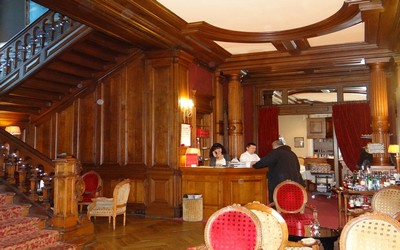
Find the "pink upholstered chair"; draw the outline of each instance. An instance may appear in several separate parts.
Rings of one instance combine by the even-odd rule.
[[[82,175],[82,179],[85,185],[84,193],[82,195],[82,200],[78,202],[80,209],[81,213],[84,205],[89,205],[92,201],[92,199],[97,197],[102,196],[102,187],[103,185],[102,180],[100,176],[97,172],[93,171],[90,171]]]
[[[304,231],[304,226],[308,225],[315,220],[314,219],[313,214],[308,214],[304,213],[306,208],[310,209],[315,215],[317,210],[313,207],[307,204],[308,198],[307,193],[304,187],[298,183],[290,180],[286,180],[276,186],[273,194],[273,198],[274,202],[268,205],[271,206],[275,205],[277,210],[282,216],[285,220],[287,224],[290,235],[297,235],[305,232],[299,232],[299,224],[301,225],[300,230]]]
[[[260,221],[257,216],[248,209],[239,205],[234,204],[234,205],[225,207],[213,213],[207,222],[205,229],[205,236],[206,249],[215,250],[223,249],[238,250],[246,250],[261,249],[261,226]]]

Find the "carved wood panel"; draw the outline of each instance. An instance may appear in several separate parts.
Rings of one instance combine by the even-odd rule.
[[[77,157],[81,162],[82,164],[89,163],[93,164],[98,162],[95,157],[99,155],[96,149],[98,138],[98,133],[96,133],[98,125],[97,120],[97,114],[98,106],[97,101],[101,98],[97,98],[96,91],[92,92],[83,98],[78,100],[79,106],[77,117],[78,117],[78,138],[77,142],[78,146],[77,151]]]

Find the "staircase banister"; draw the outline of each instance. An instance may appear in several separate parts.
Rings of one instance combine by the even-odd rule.
[[[39,151],[27,144],[20,140],[3,129],[0,129],[0,139],[3,145],[7,141],[10,146],[11,149],[18,149],[19,153],[24,157],[29,156],[31,159],[33,164],[36,165],[41,165],[43,166],[46,173],[50,173],[55,171],[55,166],[54,162],[45,155]]]
[[[25,64],[32,60],[45,49],[56,43],[63,38],[67,36],[80,26],[83,25],[73,20],[72,19],[57,12],[52,11],[48,11],[40,17],[34,22],[24,28],[16,35],[9,40],[4,46],[0,48],[0,81],[5,82],[10,81],[6,76],[11,76],[15,78],[18,74],[19,69]],[[1,88],[6,88],[6,86],[2,86],[1,82],[0,83]]]
[[[8,48],[12,46],[13,44],[19,40],[25,35],[36,29],[38,27],[39,27],[43,20],[53,18],[55,14],[57,14],[58,13],[51,10],[48,10],[48,11],[38,18],[33,22],[28,25],[15,35],[3,45],[4,46],[0,48],[0,54]],[[71,23],[74,22],[76,22],[71,19],[67,19],[71,21]]]

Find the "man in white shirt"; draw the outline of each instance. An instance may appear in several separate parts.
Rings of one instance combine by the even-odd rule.
[[[244,162],[246,163],[246,167],[251,167],[252,165],[260,160],[260,157],[255,153],[256,149],[256,144],[251,142],[246,145],[246,152],[242,153],[239,160],[241,161],[239,162]]]

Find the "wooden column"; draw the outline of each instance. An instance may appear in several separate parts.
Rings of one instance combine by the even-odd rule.
[[[235,157],[239,158],[240,154],[243,153],[244,148],[243,139],[243,123],[242,119],[243,115],[242,94],[240,83],[240,74],[238,73],[236,74],[231,74],[229,80],[228,106],[228,124],[229,152],[231,157]]]
[[[368,64],[370,68],[370,95],[371,99],[370,103],[372,123],[372,143],[378,143],[383,144],[385,149],[384,153],[374,154],[373,157],[373,165],[378,166],[385,166],[390,165],[389,156],[387,150],[389,143],[389,128],[388,105],[388,101],[387,84],[385,72],[385,68],[386,64],[389,60],[384,59],[369,63]]]
[[[81,170],[80,165],[75,158],[67,157],[68,158],[58,159],[54,160],[55,166],[54,187],[54,216],[52,220],[52,227],[57,228],[65,229],[72,228],[76,227],[78,220],[78,206],[76,196],[76,190],[75,185],[78,178],[78,174]]]
[[[224,118],[223,109],[224,111],[223,102],[223,79],[220,75],[220,72],[217,72],[215,78],[215,133],[214,137],[213,142],[218,142],[222,143],[224,139]]]

